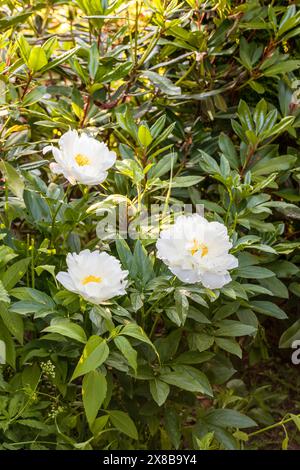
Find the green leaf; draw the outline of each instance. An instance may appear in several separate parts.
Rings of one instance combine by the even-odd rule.
[[[27,288],[15,288],[11,290],[11,295],[17,298],[22,300],[14,303],[10,306],[10,311],[12,311],[22,315],[25,315],[29,313],[33,313],[35,318],[42,318],[56,311],[56,305],[52,298],[43,292],[39,291],[35,289]]]
[[[0,283],[0,302],[9,303],[10,303],[10,298],[7,291],[4,286],[1,280]]]
[[[41,273],[45,271],[51,274],[54,280],[56,281],[55,271],[56,267],[55,265],[41,265],[34,268],[37,273],[39,277]]]
[[[300,341],[300,319],[299,319],[288,328],[282,335],[279,342],[279,348],[291,348],[293,342],[297,340]]]
[[[255,426],[257,426],[256,422],[252,419],[241,413],[235,410],[227,409],[216,409],[207,413],[205,417],[205,421],[210,424],[216,426],[225,428],[232,427],[240,429],[249,428]]]
[[[95,78],[99,65],[99,51],[96,43],[95,43],[90,47],[89,54],[89,58],[88,67],[90,76],[93,80]]]
[[[276,172],[283,171],[287,170],[293,166],[297,159],[295,156],[289,155],[285,155],[283,156],[277,157],[270,159],[262,159],[251,168],[251,172],[256,176],[261,175],[267,175]]]
[[[41,70],[42,73],[56,67],[62,63],[67,61],[70,58],[78,51],[79,47],[80,46],[77,46],[64,53],[59,56],[51,61],[47,63],[46,63]]]
[[[251,112],[247,104],[244,100],[240,100],[238,108],[238,114],[243,128],[246,130],[254,131],[254,125]]]
[[[215,341],[218,346],[226,351],[239,357],[240,358],[242,358],[242,350],[238,343],[236,341],[228,339],[222,338],[216,338]]]
[[[102,417],[96,418],[91,427],[91,430],[94,436],[96,437],[99,435],[101,435],[101,433],[106,425],[109,419],[109,416],[107,415],[103,415]]]
[[[283,282],[281,281],[276,277],[272,278],[261,279],[260,281],[259,281],[262,286],[270,291],[275,296],[283,298],[289,298],[289,293],[287,288]]]
[[[276,64],[264,70],[263,71],[263,75],[267,77],[270,77],[290,72],[299,68],[300,64],[300,60],[288,60],[282,61],[279,60]]]
[[[282,442],[282,450],[287,450],[288,448],[289,441],[289,437],[286,433],[286,435]]]
[[[109,410],[107,412],[114,427],[118,429],[121,432],[135,440],[139,439],[138,438],[138,433],[136,427],[134,423],[127,413],[117,410]]]
[[[125,159],[121,161],[117,161],[115,166],[120,173],[128,177],[132,180],[134,184],[138,184],[144,179],[144,175],[142,169],[142,167],[135,161],[131,159]]]
[[[157,73],[150,71],[143,71],[143,75],[146,77],[156,86],[164,93],[171,96],[174,95],[180,95],[181,93],[181,88],[173,84],[173,82],[168,78]]]
[[[168,172],[174,167],[177,160],[177,154],[175,153],[169,153],[162,158],[152,167],[151,168],[148,173],[148,178],[159,178],[164,175]]]
[[[219,137],[219,146],[223,154],[225,155],[229,162],[231,167],[234,169],[237,169],[239,165],[239,161],[235,147],[233,143],[229,137],[225,134],[221,133]]]
[[[174,294],[175,304],[176,311],[180,320],[180,325],[184,325],[184,324],[186,320],[189,309],[189,302],[185,294],[184,289],[176,289]]]
[[[190,338],[189,342],[200,352],[204,351],[210,348],[214,343],[214,337],[208,334],[204,333],[193,333]]]
[[[129,336],[137,339],[151,346],[157,354],[156,348],[147,336],[143,329],[138,325],[135,323],[127,323],[120,332],[121,335]]]
[[[127,62],[119,65],[114,69],[105,73],[103,76],[98,77],[100,76],[99,75],[98,73],[96,79],[99,77],[99,81],[101,81],[101,83],[110,83],[113,81],[119,80],[124,77],[129,73],[132,68],[133,64],[129,61]]]
[[[271,302],[267,301],[257,301],[253,300],[250,305],[253,309],[255,311],[259,313],[279,319],[284,319],[288,318],[287,314],[279,307],[275,304]]]
[[[24,182],[18,171],[11,165],[7,162],[6,162],[2,160],[0,162],[0,169],[2,172],[5,178],[8,187],[12,192],[15,196],[21,199],[23,198],[24,184]]]
[[[283,133],[285,131],[292,125],[296,117],[292,116],[286,116],[278,123],[273,126],[269,129],[264,131],[260,136],[260,138],[266,139],[277,134]],[[299,63],[299,68],[300,66],[300,61]]]
[[[151,127],[150,129],[152,137],[155,139],[159,136],[165,125],[166,119],[166,115],[164,114],[157,119]]]
[[[297,415],[290,413],[290,417],[291,417],[298,430],[299,432],[300,430],[300,416],[298,415]]]
[[[35,390],[41,378],[41,370],[37,363],[35,363],[31,365],[27,365],[24,369],[22,373],[22,383],[24,387],[30,387],[32,391],[36,391]]]
[[[1,302],[0,305],[0,315],[5,325],[10,333],[18,340],[20,344],[23,344],[24,328],[23,321],[21,317],[17,314],[8,310],[6,305]]]
[[[28,60],[27,64],[29,68],[33,73],[42,69],[48,62],[45,51],[44,50],[41,46],[33,46],[31,49]]]
[[[158,338],[155,342],[155,346],[158,352],[162,362],[169,362],[169,360],[174,358],[178,349],[180,343],[182,331],[179,329],[174,329],[171,333],[166,336]]]
[[[256,127],[256,134],[259,135],[264,125],[267,113],[268,108],[267,107],[267,102],[263,99],[261,99],[258,104],[257,104],[253,115],[253,119],[255,123]]]
[[[109,354],[109,349],[105,341],[98,336],[92,335],[88,340],[86,344],[82,354],[76,367],[71,378],[71,381],[78,377],[91,371],[95,370],[103,364],[107,358]]]
[[[57,333],[75,340],[82,343],[86,343],[87,340],[86,335],[82,327],[77,324],[70,321],[66,319],[60,319],[60,320],[42,330],[43,332],[56,333]]]
[[[30,54],[31,48],[25,37],[21,34],[20,33],[17,39],[17,43],[19,47],[20,53],[25,64],[26,63],[27,65],[28,61],[28,58]]]
[[[211,449],[211,445],[213,441],[214,437],[214,431],[206,433],[201,439],[200,439],[194,435],[193,437],[196,443],[196,447],[194,447],[198,450],[209,450]]]
[[[193,367],[185,365],[181,366],[173,366],[173,371],[161,374],[159,378],[163,381],[169,384],[188,391],[194,392],[198,392],[213,396],[212,390],[208,380],[204,373]]]
[[[239,267],[237,271],[237,274],[239,277],[251,279],[262,279],[272,277],[274,276],[274,273],[271,271],[269,269],[257,266],[245,266],[243,267]]]
[[[36,86],[38,87],[33,88],[30,92],[26,94],[24,99],[23,102],[23,106],[29,106],[41,100],[43,96],[47,93],[47,89],[46,86]]]
[[[282,278],[288,278],[299,273],[299,269],[295,264],[290,262],[291,261],[283,260],[278,260],[280,261],[273,262],[272,265],[272,270],[276,275],[277,277]]]
[[[219,328],[216,330],[215,335],[220,336],[234,336],[232,337],[239,336],[250,335],[256,332],[256,328],[250,325],[244,324],[240,322],[231,320],[223,320],[220,324]]]
[[[164,415],[165,425],[168,436],[169,436],[172,443],[176,450],[179,448],[181,439],[181,429],[182,429],[180,416],[176,409],[169,408],[165,408]]]
[[[300,18],[299,11],[297,14],[296,10],[296,6],[294,5],[290,5],[286,10],[279,24],[277,35],[280,36],[290,29],[294,28],[300,22]]]
[[[170,388],[168,384],[158,379],[154,379],[149,382],[150,390],[152,396],[154,400],[158,405],[158,406],[162,406],[165,402],[169,394],[170,390]]]
[[[51,56],[56,49],[59,48],[59,44],[57,38],[57,36],[52,36],[44,42],[42,46],[46,54],[47,59],[50,59]]]
[[[295,282],[292,282],[289,286],[289,290],[298,297],[300,297],[300,284]]]
[[[18,261],[9,267],[4,274],[2,278],[2,282],[4,287],[7,291],[10,291],[19,281],[24,275],[26,273],[28,266],[30,262],[30,258],[25,258],[19,261]]]
[[[133,256],[128,245],[124,239],[117,239],[115,243],[116,243],[116,247],[118,254],[118,256],[122,264],[125,269],[130,270],[133,257]]]
[[[12,312],[14,312],[20,315],[34,314],[34,318],[43,318],[48,315],[55,313],[56,309],[55,303],[50,298],[50,301],[46,303],[27,300],[16,302],[11,305],[10,310]]]
[[[138,131],[138,138],[142,146],[147,147],[151,144],[152,140],[153,140],[149,129],[148,126],[142,124],[142,125],[139,126]]]
[[[141,286],[145,286],[150,279],[154,278],[154,274],[152,262],[146,250],[143,246],[140,240],[135,241],[135,246],[131,266],[130,273],[130,277],[136,280]]]
[[[39,224],[39,223],[43,224],[47,224],[51,223],[52,219],[50,209],[47,203],[45,198],[41,196],[38,192],[26,189],[25,188],[23,195],[25,204],[28,211],[34,223]]]
[[[167,187],[171,186],[171,188],[187,188],[191,186],[195,186],[196,185],[204,179],[202,176],[190,175],[192,176],[180,176],[174,177],[171,184],[167,180],[164,185],[159,185],[162,187]]]
[[[23,344],[24,328],[22,319],[16,314],[12,312],[9,312],[2,304],[0,308],[1,308],[0,316],[2,319],[4,324],[9,332],[10,333],[18,340],[20,344]]]
[[[2,318],[0,318],[0,356],[3,361],[3,359],[14,369],[15,369],[16,361],[16,350],[14,342],[9,331],[5,325],[2,320]],[[5,353],[5,357],[1,357],[3,352]]]
[[[116,346],[127,360],[129,364],[133,369],[136,374],[137,370],[137,353],[133,348],[130,343],[125,337],[121,336],[116,336],[118,337],[114,338],[114,342]]]
[[[7,29],[14,25],[22,23],[29,17],[32,15],[34,10],[31,10],[27,12],[23,12],[17,15],[11,16],[7,16],[0,19],[0,30],[3,32]]]
[[[87,419],[90,427],[92,425],[96,418],[98,412],[106,396],[107,390],[107,383],[104,375],[97,371],[91,371],[84,376],[82,386],[82,395],[84,408]]]
[[[250,87],[257,92],[257,93],[262,94],[266,91],[265,90],[264,86],[260,83],[256,81],[253,81],[253,80],[249,82]]]

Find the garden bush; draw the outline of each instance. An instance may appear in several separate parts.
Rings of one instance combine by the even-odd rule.
[[[297,413],[297,369],[291,362],[294,341],[300,340],[299,306],[299,204],[300,157],[299,153],[300,101],[299,52],[300,10],[293,2],[253,0],[244,2],[226,0],[188,1],[52,0],[39,2],[18,0],[0,2],[1,45],[0,82],[1,155],[0,306],[0,449],[255,449],[261,446],[255,436],[268,436],[264,448],[299,448],[300,417]],[[180,213],[188,208],[193,215]]]

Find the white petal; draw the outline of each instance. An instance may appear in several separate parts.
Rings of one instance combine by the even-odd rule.
[[[72,292],[76,292],[77,290],[75,286],[69,273],[65,272],[60,272],[56,275],[56,279],[68,290]]]
[[[51,170],[54,174],[59,174],[63,173],[63,169],[62,168],[59,164],[52,162],[49,166]]]
[[[75,146],[75,149],[78,143],[78,134],[76,130],[71,130],[71,129],[64,134],[63,134],[59,140],[59,145],[65,154],[73,154],[73,150]]]
[[[85,175],[82,171],[82,173],[80,177],[77,177],[78,182],[83,183],[81,184],[91,185],[89,186],[101,184],[107,177],[107,172],[100,173],[96,176]]]
[[[76,180],[73,176],[68,174],[68,176],[65,174],[66,179],[70,182],[70,184],[74,186],[75,185],[77,181]]]
[[[178,277],[182,282],[193,284],[199,282],[200,280],[198,272],[195,270],[188,270],[170,266],[172,267],[168,268],[170,269],[172,273]]]
[[[102,166],[104,170],[106,170],[114,165],[115,162],[117,157],[115,152],[113,151],[108,151],[105,156],[103,163],[102,161]]]
[[[203,217],[198,214],[191,215],[182,215],[177,218],[173,226],[161,232],[156,244],[157,250],[157,257],[161,259],[178,278],[184,282],[191,283],[196,283],[201,281],[206,287],[213,288],[219,288],[231,281],[231,278],[227,270],[236,268],[238,265],[238,260],[228,252],[232,246],[229,239],[226,226],[218,222],[209,222]],[[200,248],[193,251],[192,247],[196,244],[200,246],[204,245],[206,249],[204,254]]]
[[[42,154],[46,154],[46,153],[53,150],[53,145],[49,145],[45,147],[44,147],[42,152],[44,153]]]
[[[92,252],[87,249],[82,251],[78,254],[70,252],[67,256],[68,273],[59,273],[60,282],[64,283],[69,283],[68,287],[70,291],[73,284],[73,291],[78,293],[87,300],[95,304],[99,304],[116,296],[126,294],[127,279],[128,271],[123,271],[119,260],[105,252],[96,251]],[[101,278],[100,282],[94,282],[82,283],[83,278],[93,276]]]
[[[229,283],[231,281],[231,277],[228,273],[222,274],[205,272],[201,277],[201,281],[204,286],[208,288],[213,289],[221,288],[225,285]]]

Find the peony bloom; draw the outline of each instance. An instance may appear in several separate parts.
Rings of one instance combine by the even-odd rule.
[[[203,217],[197,214],[185,216],[179,216],[174,225],[170,228],[162,231],[156,245],[158,252],[157,256],[169,267],[170,271],[182,281],[186,283],[195,283],[200,282],[206,287],[212,289],[220,288],[231,281],[228,270],[238,267],[238,260],[228,252],[232,245],[229,239],[226,226],[218,222],[209,222]]]
[[[88,185],[94,185],[102,183],[107,178],[107,170],[115,164],[116,156],[115,152],[109,150],[106,144],[95,139],[83,133],[79,136],[76,130],[68,130],[59,140],[59,149],[51,145],[47,146],[42,150],[44,154],[51,150],[56,162],[50,163],[50,168],[54,174],[63,174],[73,186],[76,182]]]
[[[56,277],[59,282],[68,290],[78,294],[88,301],[94,304],[98,304],[119,295],[124,295],[126,292],[125,288],[127,284],[126,278],[128,271],[121,270],[121,264],[115,257],[103,252],[96,251],[92,252],[87,249],[82,251],[78,254],[74,253],[69,253],[66,259],[68,268],[68,272],[59,272]]]

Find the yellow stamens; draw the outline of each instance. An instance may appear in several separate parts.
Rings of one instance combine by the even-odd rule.
[[[207,255],[208,251],[208,249],[206,245],[202,244],[201,245],[202,252],[201,257],[205,257],[203,256]]]
[[[88,275],[90,276],[86,276],[82,281],[82,284],[85,285],[92,282],[99,283],[103,280],[101,279],[103,278],[92,275]]]
[[[80,166],[84,166],[89,165],[90,162],[89,158],[84,155],[80,154],[77,154],[75,157],[75,159],[78,165]]]
[[[208,254],[208,249],[206,245],[202,243],[199,243],[195,238],[193,241],[193,245],[191,249],[189,250],[192,255],[193,255],[199,251],[199,250],[203,251],[201,253],[201,257],[203,257]]]

